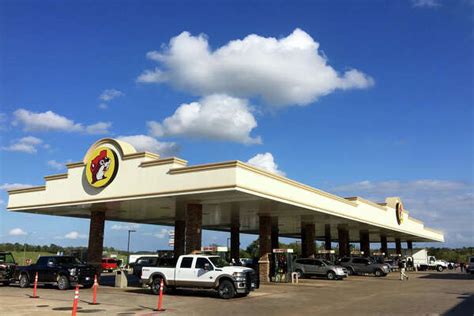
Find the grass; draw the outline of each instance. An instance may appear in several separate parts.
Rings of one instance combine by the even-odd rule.
[[[27,251],[24,254],[23,251],[12,251],[12,253],[18,265],[26,265],[25,263],[25,259],[30,259],[32,264],[33,263],[37,263],[36,262],[39,256],[47,256],[56,255],[56,253],[43,252]],[[117,256],[119,260],[120,259],[124,262],[126,262],[126,256],[121,254]],[[109,255],[104,255],[104,257],[109,257]]]
[[[13,251],[12,253],[18,265],[25,265],[25,260],[23,259],[30,259],[31,263],[35,263],[38,257],[40,256],[55,255],[55,253],[43,252],[26,251],[25,253],[22,251]]]

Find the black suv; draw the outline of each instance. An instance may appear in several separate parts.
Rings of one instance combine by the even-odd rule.
[[[11,252],[0,252],[0,282],[1,282],[5,285],[9,285],[10,283],[13,279],[14,273],[17,265]]]
[[[68,289],[72,286],[79,284],[86,288],[92,287],[94,280],[95,269],[93,266],[85,264],[75,257],[69,256],[40,256],[36,263],[29,266],[18,267],[15,273],[14,279],[19,281],[20,287],[25,288],[34,282],[36,273],[38,273],[38,284],[51,284],[56,285],[60,290],[64,290]]]

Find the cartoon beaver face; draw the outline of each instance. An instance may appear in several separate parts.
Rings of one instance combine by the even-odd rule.
[[[108,169],[109,169],[110,165],[110,158],[106,156],[108,155],[106,150],[102,150],[92,161],[90,166],[90,170],[92,175],[92,183],[94,183],[98,181],[106,178],[105,174]]]

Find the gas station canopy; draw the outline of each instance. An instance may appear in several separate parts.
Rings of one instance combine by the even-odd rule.
[[[188,166],[187,161],[175,157],[161,159],[158,154],[136,151],[130,144],[114,139],[102,139],[93,144],[80,162],[67,164],[68,172],[45,177],[45,185],[9,191],[8,211],[85,218],[89,218],[92,211],[104,211],[106,220],[174,226],[176,209],[188,203],[198,203],[202,205],[202,229],[230,231],[231,212],[237,210],[240,217],[240,232],[259,234],[259,215],[263,214],[278,218],[279,236],[300,237],[302,219],[315,222],[315,235],[317,239],[324,239],[326,225],[347,227],[350,241],[359,241],[359,231],[368,230],[371,242],[379,242],[382,235],[392,241],[396,239],[420,242],[444,241],[443,233],[425,226],[422,222],[411,217],[398,197],[387,198],[384,203],[375,203],[359,197],[343,198],[311,187],[298,182],[263,170],[239,161],[232,161]],[[337,241],[337,229],[331,229],[331,239]]]

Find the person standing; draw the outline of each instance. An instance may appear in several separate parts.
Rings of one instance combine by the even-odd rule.
[[[408,277],[406,273],[405,274],[406,268],[406,264],[405,260],[399,260],[400,279],[402,281],[406,278],[408,281]]]
[[[464,272],[464,268],[465,266],[464,262],[461,262],[460,264],[460,268],[461,272]]]

